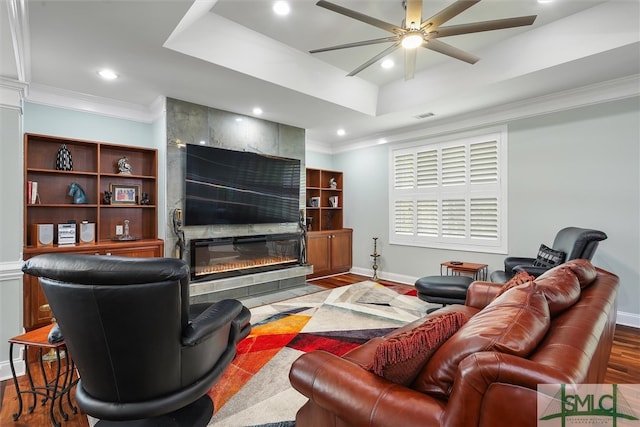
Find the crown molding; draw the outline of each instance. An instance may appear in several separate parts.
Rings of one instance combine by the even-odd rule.
[[[438,119],[434,118],[427,124],[392,131],[384,135],[377,135],[373,138],[365,138],[337,145],[329,146],[329,152],[333,154],[361,149],[380,144],[379,139],[383,136],[387,144],[408,142],[420,138],[431,137],[475,128],[507,123],[511,121],[624,99],[640,95],[640,74],[622,78],[543,96],[514,102],[475,112]]]
[[[13,53],[14,53],[17,71],[17,76],[18,80],[26,82],[30,81],[30,28],[29,26],[27,0],[7,0],[7,6],[9,26],[12,40]]]
[[[25,101],[32,103],[67,109],[76,111],[93,113],[116,118],[124,119],[146,123],[151,123],[157,120],[164,111],[164,97],[160,96],[148,106],[125,102],[81,93],[39,84],[32,83],[29,87],[25,97]]]
[[[320,142],[308,139],[306,139],[305,144],[305,146],[306,150],[319,153],[326,154],[331,154],[334,152],[330,149],[332,148],[326,144],[324,144]]]
[[[19,81],[0,77],[0,107],[10,109],[17,110],[22,114],[22,101],[25,91],[28,86],[27,84]]]

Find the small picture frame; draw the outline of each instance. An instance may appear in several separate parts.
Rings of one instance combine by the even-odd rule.
[[[134,205],[139,203],[140,189],[140,185],[132,185],[110,184],[111,198],[111,205]]]
[[[320,197],[311,197],[308,202],[309,203],[309,207],[313,207],[315,208],[320,207]]]

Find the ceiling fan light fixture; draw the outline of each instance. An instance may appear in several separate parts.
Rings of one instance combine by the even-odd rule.
[[[423,42],[423,37],[421,33],[417,32],[408,32],[402,39],[401,44],[403,48],[408,49],[414,49],[420,46]]]

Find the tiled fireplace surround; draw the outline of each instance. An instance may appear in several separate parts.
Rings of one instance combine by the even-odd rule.
[[[185,150],[181,146],[182,142],[197,144],[202,142],[206,145],[237,150],[242,150],[297,159],[301,159],[301,170],[305,169],[305,130],[298,128],[219,110],[178,100],[167,98],[166,115],[167,144],[166,173],[166,203],[168,208],[165,240],[165,256],[174,257],[177,238],[173,231],[172,217],[175,209],[184,207]],[[238,276],[192,282],[190,291],[192,303],[214,301],[226,298],[243,298],[305,285],[305,276],[313,271],[310,266],[293,265],[281,269]],[[287,233],[295,233],[299,231],[296,224],[259,224],[255,225],[219,225],[184,227],[186,244],[183,259],[188,262],[191,258],[189,243],[190,239],[220,238]],[[301,193],[306,185],[301,181]]]

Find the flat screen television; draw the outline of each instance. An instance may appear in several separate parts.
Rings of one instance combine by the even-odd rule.
[[[282,223],[298,222],[300,203],[300,160],[225,149],[214,147],[188,144],[186,148],[185,225],[238,224]]]

